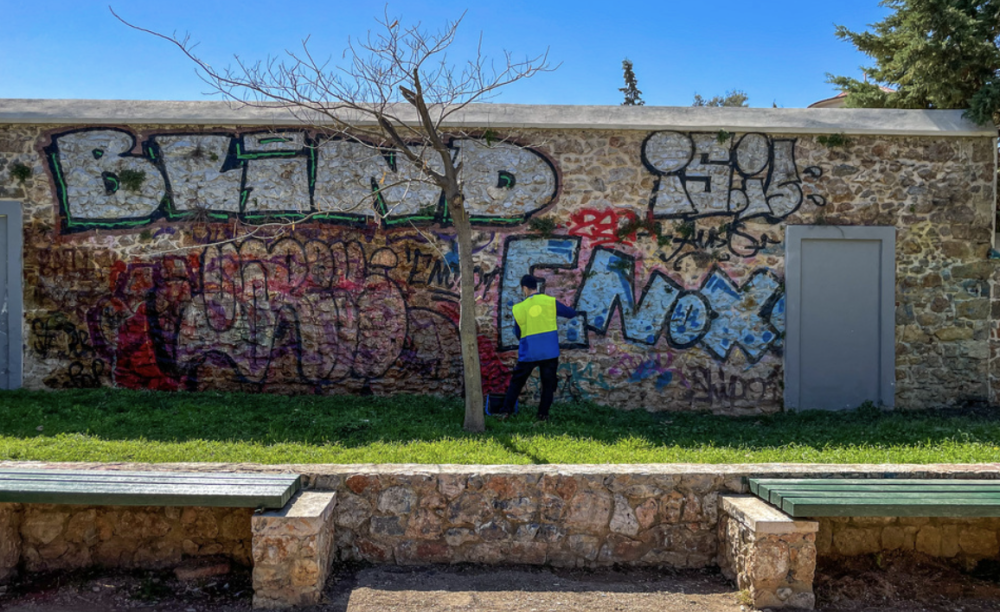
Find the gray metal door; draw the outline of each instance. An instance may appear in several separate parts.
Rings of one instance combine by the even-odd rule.
[[[18,202],[0,201],[0,389],[15,389],[21,387],[22,373],[22,324],[23,314],[21,280],[22,227],[21,206]]]
[[[895,227],[788,226],[786,233],[786,296],[787,315],[785,369],[785,407],[791,409],[852,410],[867,401],[890,407],[894,405],[895,369],[894,363]]]

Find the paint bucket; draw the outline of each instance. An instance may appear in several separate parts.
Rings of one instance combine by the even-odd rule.
[[[515,402],[512,412],[504,412],[505,394],[500,394],[492,393],[485,396],[484,401],[486,414],[492,416],[508,416],[518,413],[519,402]]]

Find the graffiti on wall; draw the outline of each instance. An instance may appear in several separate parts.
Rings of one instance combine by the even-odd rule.
[[[412,376],[428,380],[457,380],[461,369],[456,306],[450,301],[419,306],[408,303],[401,284],[389,275],[400,263],[397,253],[386,247],[367,250],[357,241],[296,240],[287,238],[269,244],[257,239],[208,247],[188,257],[164,257],[154,263],[118,264],[111,274],[112,293],[88,311],[89,334],[95,351],[113,368],[114,381],[125,387],[170,390],[198,387],[206,372],[222,372],[226,379],[262,388],[270,381],[280,379],[318,388],[352,379],[363,385],[389,375],[401,378]]]
[[[763,134],[747,133],[734,143],[732,134],[664,132],[651,133],[643,143],[642,156],[645,167],[657,177],[649,204],[658,218],[691,218],[711,216],[723,216],[736,220],[762,217],[773,223],[785,218],[799,208],[805,198],[795,160],[795,139],[772,138]],[[817,204],[825,203],[819,195],[809,197]],[[805,169],[811,174],[822,172],[816,166]]]
[[[593,250],[572,304],[581,314],[576,319],[560,321],[560,346],[569,349],[589,346],[589,332],[606,335],[617,312],[623,337],[630,342],[654,346],[662,337],[673,349],[687,349],[699,345],[721,361],[727,360],[734,348],[739,347],[751,362],[757,362],[770,348],[780,348],[784,327],[784,295],[781,281],[768,270],[757,270],[739,287],[717,266],[709,270],[699,287],[687,289],[661,271],[652,271],[637,300],[635,288],[635,257],[601,245]],[[500,345],[503,350],[517,347],[511,310],[518,299],[520,276],[541,269],[576,269],[581,241],[577,238],[543,238],[514,236],[507,239],[503,263],[504,275],[498,306]]]
[[[771,137],[757,133],[747,133],[738,138],[728,133],[689,133],[662,131],[650,134],[642,144],[643,166],[656,177],[649,202],[649,213],[653,218],[680,222],[678,229],[672,236],[671,247],[660,257],[663,262],[674,262],[677,270],[681,261],[695,253],[718,249],[726,251],[724,256],[751,257],[772,244],[780,243],[780,237],[766,231],[752,231],[748,223],[778,224],[797,210],[806,200],[819,207],[826,204],[825,198],[816,192],[806,195],[795,158],[796,139]],[[821,167],[809,166],[802,171],[813,179],[822,176]],[[712,225],[697,227],[693,222],[712,218]]]
[[[170,390],[236,385],[251,389],[427,389],[450,393],[461,392],[457,251],[441,191],[420,181],[415,167],[399,152],[351,140],[320,137],[307,131],[162,133],[144,135],[118,128],[85,128],[54,133],[45,146],[67,247],[36,255],[47,304],[70,304],[66,311],[42,310],[31,322],[31,346],[40,359],[71,363],[53,386],[93,386],[108,380],[125,387]],[[520,277],[531,272],[549,280],[549,291],[577,310],[578,316],[560,322],[559,394],[565,398],[598,399],[625,384],[714,406],[780,400],[780,372],[765,357],[781,354],[785,324],[785,296],[780,274],[750,258],[780,243],[780,224],[804,204],[826,204],[802,179],[822,175],[820,168],[796,166],[795,139],[665,131],[651,133],[635,151],[648,179],[637,206],[623,201],[604,208],[581,207],[556,213],[564,223],[552,236],[512,228],[551,206],[560,190],[559,176],[550,158],[531,148],[458,137],[448,143],[462,167],[468,207],[475,223],[476,297],[492,311],[479,345],[486,391],[503,392],[517,346],[511,308],[520,298]],[[76,263],[74,233],[99,229],[144,229],[141,241],[187,241],[189,246],[172,253]],[[233,221],[305,220],[295,230],[262,238],[242,236]],[[53,281],[66,266],[79,295]],[[100,286],[94,283],[93,267],[110,270]],[[727,256],[694,257],[709,251],[726,251]],[[653,222],[663,224],[663,235],[650,231]]]
[[[774,402],[781,402],[784,386],[780,370],[772,369],[765,375],[745,375],[741,373],[727,373],[722,367],[694,367],[691,373],[691,380],[688,393],[691,400],[697,404],[717,406],[723,405],[734,406],[741,402],[757,403]]]
[[[379,218],[384,225],[448,225],[451,219],[441,190],[425,181],[414,164],[397,151],[354,139],[318,137],[303,131],[240,133],[173,133],[153,135],[139,144],[135,133],[117,128],[84,128],[54,134],[44,152],[56,187],[64,234],[103,228],[124,229],[147,225],[158,220],[222,222],[235,217],[247,222],[305,219],[336,224],[363,225]],[[471,138],[456,138],[448,141],[456,163],[460,163],[470,221],[479,225],[507,225],[521,223],[554,201],[560,185],[552,162],[536,150],[506,142],[487,142]],[[428,151],[418,151],[432,167],[441,165]]]

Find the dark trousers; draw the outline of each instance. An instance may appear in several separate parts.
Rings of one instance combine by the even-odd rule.
[[[527,362],[518,361],[511,378],[510,384],[505,397],[504,411],[509,414],[513,413],[514,406],[526,382],[536,367],[539,367],[541,383],[541,398],[538,410],[538,419],[547,419],[557,385],[558,357],[539,361]]]

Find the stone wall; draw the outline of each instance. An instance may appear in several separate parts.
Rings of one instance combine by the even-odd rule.
[[[713,564],[717,548],[715,526],[718,515],[718,492],[740,488],[740,480],[708,475],[612,474],[571,470],[559,473],[541,473],[531,470],[437,474],[415,470],[359,474],[346,477],[338,488],[338,504],[336,509],[337,545],[341,559],[386,563],[515,563],[569,567],[591,567],[618,564],[637,566],[702,567]]]
[[[151,569],[173,567],[179,564],[182,558],[220,555],[246,566],[251,565],[251,510],[223,508],[127,507],[109,506],[91,507],[68,505],[27,504],[0,504],[0,579],[17,565],[18,558],[28,572],[58,570],[93,566]]]
[[[817,552],[825,556],[857,556],[877,553],[881,551],[915,551],[931,556],[951,559],[971,565],[982,559],[997,557],[1000,552],[1000,519],[992,518],[953,519],[917,517],[855,517],[818,519],[820,527],[816,540]]]
[[[21,506],[13,504],[0,504],[0,585],[9,579],[14,573],[19,563],[22,549],[20,536]]]
[[[254,608],[281,608],[317,604],[321,599],[335,554],[333,514],[337,494],[328,492],[306,491],[295,495],[284,508],[254,514],[252,519],[253,543]]]
[[[503,391],[516,356],[510,308],[519,277],[530,270],[545,279],[546,292],[587,314],[564,324],[558,396],[653,409],[705,409],[734,414],[780,410],[783,396],[784,229],[787,224],[889,225],[897,228],[896,352],[897,406],[919,408],[988,397],[993,264],[985,259],[993,238],[995,140],[985,137],[852,136],[845,146],[828,146],[810,134],[664,130],[508,129],[485,138],[457,136],[450,143],[463,158],[475,230],[478,313],[485,392]],[[38,389],[107,385],[158,390],[225,389],[290,393],[420,392],[456,396],[461,392],[455,247],[447,210],[438,193],[411,181],[414,171],[395,155],[301,131],[226,126],[138,125],[112,127],[0,125],[0,197],[21,200],[25,216],[25,385]],[[372,180],[405,182],[411,189],[386,188],[380,201],[371,200]],[[30,164],[34,174],[22,185],[8,177],[13,162]]]
[[[558,567],[645,566],[684,568],[710,567],[738,557],[741,549],[723,550],[719,545],[730,526],[721,522],[720,496],[746,492],[746,477],[888,478],[1000,478],[996,464],[916,466],[890,465],[570,465],[506,466],[416,465],[278,465],[188,463],[184,464],[117,464],[111,470],[144,470],[290,472],[302,474],[308,492],[334,492],[333,523],[332,549],[318,530],[308,553],[323,561],[307,568],[321,570],[327,559],[392,564],[460,563],[549,565]],[[0,580],[19,556],[29,571],[96,565],[127,567],[169,567],[187,556],[220,554],[251,565],[251,514],[250,510],[57,506],[0,504]],[[854,555],[903,548],[960,560],[973,560],[997,555],[998,519],[954,520],[928,519],[823,519],[814,542],[820,556]],[[328,505],[318,504],[322,521],[307,524],[289,511],[289,533],[305,534],[326,524]],[[8,463],[0,466],[108,469],[106,464]],[[293,550],[268,551],[262,539],[255,558],[267,566]],[[813,537],[785,538],[795,546],[811,545]],[[258,522],[258,533],[270,537],[266,514]]]
[[[722,505],[718,528],[720,548],[718,563],[723,575],[735,582],[738,588],[748,594],[750,601],[756,609],[777,608],[814,608],[813,582],[817,555],[815,540],[818,526],[814,521],[794,520],[757,497],[724,495],[720,499]]]

